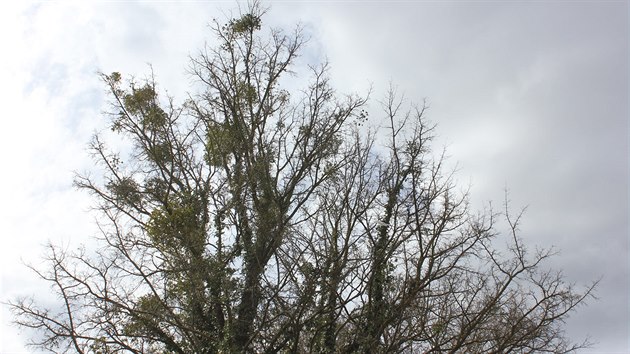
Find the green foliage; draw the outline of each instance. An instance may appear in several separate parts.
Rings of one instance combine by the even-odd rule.
[[[150,80],[140,87],[136,87],[132,82],[130,86],[130,91],[126,91],[119,86],[122,78],[121,74],[115,71],[109,75],[104,75],[104,79],[110,86],[113,93],[121,103],[117,117],[113,119],[111,129],[115,132],[119,132],[123,130],[133,130],[133,125],[138,124],[144,130],[151,133],[157,133],[163,130],[169,122],[169,115],[160,107],[157,93],[154,85]],[[128,120],[133,118],[133,122]]]
[[[173,155],[173,151],[170,146],[166,143],[161,142],[157,142],[151,146],[147,152],[147,155],[151,161],[161,164],[167,163],[172,161]]]
[[[433,324],[431,327],[432,332],[437,336],[441,335],[445,330],[447,327],[447,323],[444,321],[440,320]]]
[[[97,354],[111,354],[115,352],[115,351],[110,348],[107,344],[107,341],[105,337],[102,337],[97,339],[89,346],[90,350],[90,353]]]
[[[251,84],[245,81],[240,81],[238,87],[237,94],[246,104],[251,104],[257,101],[258,97],[258,93],[255,87]]]
[[[157,102],[157,93],[152,85],[147,84],[140,88],[136,88],[132,87],[132,92],[124,95],[123,98],[124,107],[129,114],[141,117],[141,123],[144,128],[150,131],[157,131],[166,124],[168,120],[168,116],[165,111],[160,108]]]
[[[121,74],[118,72],[112,72],[108,77],[111,81],[112,83],[116,83],[120,82],[121,78]]]
[[[152,131],[158,131],[165,126],[168,121],[168,117],[167,113],[154,103],[153,105],[149,106],[144,115],[141,123],[147,130]]]
[[[167,199],[168,193],[168,184],[162,178],[156,177],[152,177],[147,180],[144,185],[145,193],[151,197],[155,200],[163,202]]]
[[[156,97],[156,93],[153,87],[149,85],[146,85],[140,88],[132,88],[132,93],[126,94],[123,98],[124,105],[126,109],[130,114],[135,115],[141,114],[145,111],[147,107],[151,106],[155,101]]]
[[[186,231],[194,227],[195,220],[192,208],[185,206],[172,208],[169,212],[160,208],[156,208],[151,214],[151,218],[147,228],[147,233],[156,241],[160,244],[166,245],[172,241],[172,236],[180,236],[177,238],[181,239],[181,235],[186,234]]]
[[[138,183],[134,179],[130,177],[124,177],[119,180],[114,180],[110,181],[107,185],[108,190],[111,192],[116,201],[123,204],[132,206],[137,205],[142,201],[142,195]]]
[[[261,28],[261,18],[252,14],[245,14],[239,19],[235,19],[231,20],[229,25],[232,31],[236,34],[242,34],[255,31]]]
[[[227,123],[211,123],[207,129],[207,138],[205,156],[206,161],[210,166],[218,167],[222,165],[227,157],[233,149],[235,142],[233,138],[232,130]]]
[[[123,330],[126,336],[140,336],[154,333],[155,328],[158,328],[160,320],[165,314],[164,306],[158,297],[152,294],[148,294],[140,297],[136,303],[133,310],[134,316],[130,317]]]
[[[200,212],[199,207],[195,202],[195,197],[188,197],[170,200],[168,209],[160,208],[154,209],[152,213],[146,229],[147,233],[155,244],[166,254],[172,254],[174,249],[177,252],[181,251],[190,252],[197,256],[202,254],[205,241],[203,231],[200,226]]]

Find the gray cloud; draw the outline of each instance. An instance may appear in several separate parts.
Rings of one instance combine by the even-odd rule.
[[[578,339],[589,334],[596,343],[593,352],[627,352],[628,348],[628,122],[628,24],[627,3],[545,2],[440,3],[377,3],[318,6],[310,16],[319,28],[319,41],[333,64],[336,82],[346,89],[356,89],[369,80],[375,82],[377,93],[391,80],[417,102],[426,96],[431,104],[430,117],[439,124],[440,142],[449,146],[450,156],[461,166],[460,177],[470,176],[473,184],[472,197],[479,207],[486,200],[502,203],[504,186],[508,186],[514,207],[530,205],[522,226],[523,236],[530,245],[553,246],[562,251],[549,267],[563,270],[569,279],[583,285],[602,277],[598,292],[599,300],[575,315],[568,323],[568,333]]]

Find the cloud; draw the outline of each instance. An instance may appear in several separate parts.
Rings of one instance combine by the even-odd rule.
[[[392,81],[412,100],[429,99],[429,118],[438,124],[438,145],[448,145],[452,162],[459,162],[461,181],[471,180],[473,202],[479,206],[488,199],[500,204],[506,184],[515,207],[530,205],[521,229],[528,243],[556,247],[563,251],[550,266],[564,268],[568,278],[580,284],[604,276],[598,292],[600,300],[581,310],[568,323],[569,334],[578,339],[588,333],[599,343],[593,350],[622,353],[627,350],[628,316],[628,63],[627,2],[504,2],[410,2],[382,3],[274,2],[267,18],[271,24],[288,28],[301,19],[311,40],[300,60],[310,63],[326,58],[331,61],[333,82],[340,92],[364,92],[373,82],[377,99]],[[37,291],[39,286],[20,264],[20,258],[36,260],[46,239],[84,241],[94,231],[91,217],[85,213],[91,199],[71,188],[72,172],[93,167],[84,147],[94,131],[108,129],[102,111],[107,108],[105,90],[96,73],[118,71],[126,75],[147,76],[150,62],[161,87],[181,100],[193,87],[186,73],[187,57],[203,47],[209,33],[207,25],[213,18],[224,19],[220,9],[232,8],[232,3],[192,2],[81,2],[23,3],[9,2],[0,10],[1,38],[7,49],[0,61],[1,94],[6,103],[0,141],[4,173],[0,178],[0,192],[7,202],[0,205],[2,244],[1,280],[2,300],[19,293]],[[9,316],[2,308],[0,352],[23,352],[23,337],[14,336],[16,329],[8,326]]]

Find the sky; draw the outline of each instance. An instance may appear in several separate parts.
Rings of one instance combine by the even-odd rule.
[[[408,1],[270,1],[271,9],[264,20],[267,24],[288,29],[301,22],[310,40],[299,63],[331,62],[332,83],[341,92],[363,92],[373,86],[373,108],[392,82],[412,102],[429,102],[428,118],[437,125],[436,148],[444,147],[464,189],[470,185],[472,205],[478,208],[489,202],[501,206],[507,187],[512,208],[528,207],[521,225],[521,235],[529,246],[555,247],[560,253],[546,266],[563,270],[567,280],[579,287],[601,278],[596,294],[598,299],[579,309],[566,323],[567,335],[578,340],[588,336],[596,344],[583,353],[629,353],[629,309],[628,204],[629,111],[628,72],[628,1]],[[186,70],[189,56],[213,41],[207,24],[214,18],[222,19],[236,7],[237,1],[18,1],[3,1],[0,5],[0,100],[3,107],[0,132],[0,196],[0,302],[31,294],[45,296],[49,290],[24,264],[39,265],[48,242],[74,248],[96,234],[89,196],[72,188],[73,173],[94,169],[86,147],[93,133],[107,129],[107,94],[97,73],[118,71],[125,75],[146,76],[152,67],[160,88],[181,99],[194,89]],[[32,353],[24,345],[30,334],[14,326],[5,305],[0,308],[0,353]]]

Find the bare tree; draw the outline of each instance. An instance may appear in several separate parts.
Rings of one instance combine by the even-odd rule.
[[[425,120],[425,105],[408,108],[393,88],[381,104],[385,128],[367,128],[367,97],[337,94],[330,85],[327,64],[311,67],[311,81],[302,92],[287,92],[282,85],[304,43],[299,27],[294,33],[261,29],[264,10],[255,2],[241,16],[213,29],[220,45],[206,49],[191,61],[191,70],[206,89],[179,106],[159,93],[154,79],[124,81],[119,72],[101,76],[112,94],[111,129],[133,143],[133,152],[123,155],[110,150],[101,136],[95,136],[90,146],[103,176],[76,175],[76,185],[94,195],[100,215],[101,248],[90,254],[50,247],[49,268],[35,272],[53,286],[62,304],[48,309],[29,298],[10,303],[18,324],[38,331],[31,344],[56,352],[103,353],[331,352],[458,352],[493,353],[522,352],[569,352],[587,344],[567,341],[562,330],[563,320],[592,294],[592,286],[578,292],[557,273],[540,268],[551,251],[528,252],[518,235],[519,216],[489,211],[476,214],[468,209],[467,194],[457,190],[451,174],[444,170],[442,156],[435,157],[430,148],[434,127]],[[495,221],[501,216],[508,221],[510,246],[499,253]]]

